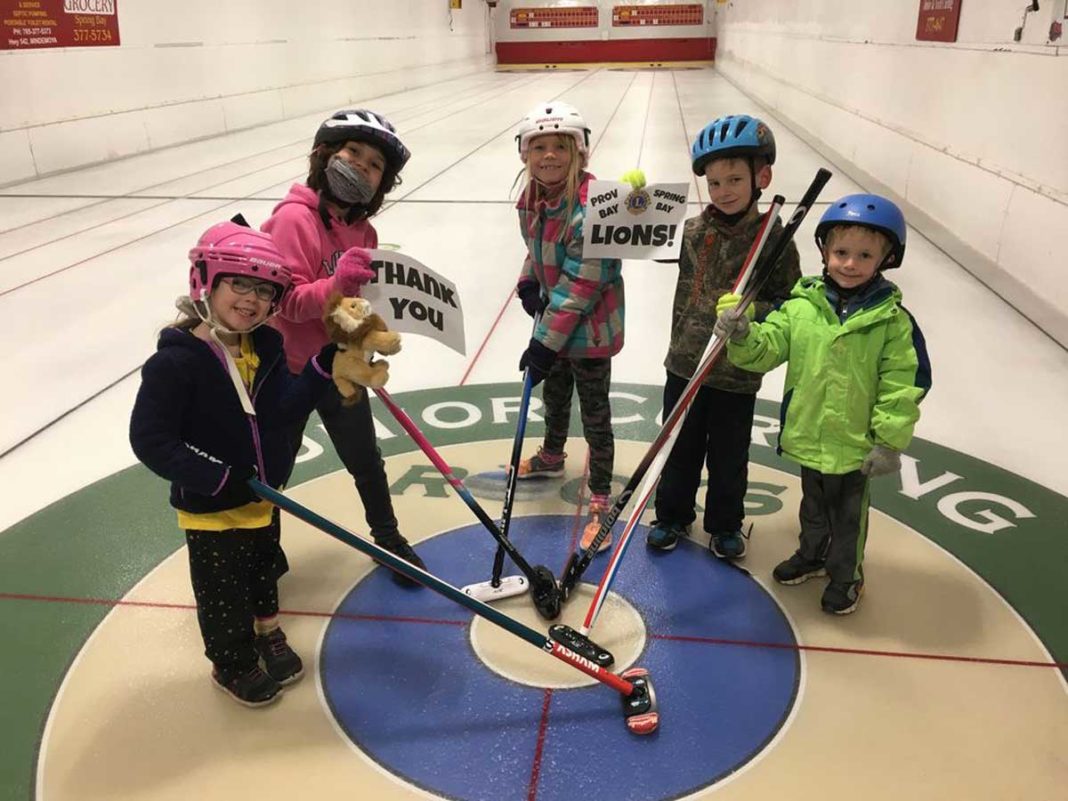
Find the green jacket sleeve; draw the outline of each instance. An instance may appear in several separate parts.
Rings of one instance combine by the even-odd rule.
[[[872,432],[875,442],[899,450],[905,449],[911,440],[915,424],[920,415],[919,403],[927,389],[916,382],[920,358],[914,345],[912,324],[907,314],[899,312],[895,321],[888,329],[888,336],[880,359],[878,387],[872,414]]]
[[[741,343],[729,340],[727,344],[728,357],[736,366],[755,372],[766,373],[788,360],[790,353],[790,333],[791,323],[787,308],[785,306],[768,315],[764,322],[751,324],[749,334]]]

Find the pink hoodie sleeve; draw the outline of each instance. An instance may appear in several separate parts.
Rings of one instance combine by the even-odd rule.
[[[334,276],[328,272],[327,264],[334,264],[335,249],[339,254],[353,245],[373,249],[377,247],[377,233],[369,223],[339,227],[328,235],[316,209],[307,204],[307,199],[299,198],[300,202],[281,204],[261,228],[270,233],[276,245],[293,266],[293,286],[283,303],[279,314],[284,319],[298,324],[320,319],[328,297],[335,289]],[[336,248],[327,244],[337,238]],[[324,253],[324,246],[333,249]],[[311,190],[304,189],[313,198]]]
[[[322,318],[327,299],[334,289],[334,280],[332,276],[308,282],[304,281],[294,273],[293,288],[287,297],[279,313],[283,318],[296,322],[302,322]]]
[[[333,289],[333,276],[319,275],[322,262],[321,240],[316,224],[310,217],[313,211],[293,205],[284,208],[264,223],[263,230],[270,233],[276,245],[293,267],[293,287],[286,297],[279,312],[280,316],[293,322],[304,322],[320,318],[327,298]]]

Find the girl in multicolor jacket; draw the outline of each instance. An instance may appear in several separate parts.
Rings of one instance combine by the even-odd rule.
[[[920,413],[918,405],[931,386],[930,366],[922,331],[901,303],[901,291],[881,274],[884,269],[900,266],[905,249],[906,227],[902,213],[892,202],[875,195],[851,195],[834,202],[817,225],[816,237],[825,265],[823,276],[805,277],[795,286],[791,298],[761,324],[749,325],[746,315],[733,310],[739,298],[732,294],[720,299],[716,333],[727,338],[730,361],[746,369],[765,372],[788,360],[778,451],[801,465],[802,490],[800,547],[796,553],[773,570],[777,582],[792,585],[816,576],[831,576],[820,603],[825,612],[847,615],[856,609],[864,586],[863,555],[868,530],[869,478],[900,470],[900,452],[908,445]]]
[[[578,391],[584,436],[589,447],[590,491],[589,517],[580,544],[584,550],[593,540],[608,509],[614,458],[614,446],[609,399],[611,359],[623,347],[624,293],[620,259],[583,258],[583,232],[589,183],[595,178],[585,170],[588,159],[590,130],[577,110],[564,103],[554,102],[537,106],[525,117],[517,136],[526,184],[517,205],[521,232],[528,249],[516,290],[524,308],[533,317],[539,312],[543,315],[520,362],[520,369],[530,369],[533,385],[545,381],[543,392],[546,424],[545,440],[535,455],[520,463],[518,479],[563,475],[573,389]],[[608,536],[598,549],[606,550],[612,542]]]

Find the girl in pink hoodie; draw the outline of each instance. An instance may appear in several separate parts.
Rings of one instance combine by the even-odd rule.
[[[374,275],[367,250],[377,247],[377,232],[367,220],[381,208],[384,196],[400,183],[400,172],[411,155],[388,120],[372,111],[359,109],[339,111],[321,124],[314,138],[307,184],[295,184],[262,227],[292,265],[293,283],[273,323],[283,333],[289,370],[296,372],[329,340],[322,317],[327,298],[334,290],[353,297]],[[352,476],[361,499],[370,532],[377,544],[422,569],[425,565],[399,531],[376,438],[367,393],[354,406],[343,406],[336,388],[331,386],[316,408],[340,459]],[[300,449],[306,419],[293,430],[294,454]],[[391,574],[398,583],[416,585],[398,573]]]

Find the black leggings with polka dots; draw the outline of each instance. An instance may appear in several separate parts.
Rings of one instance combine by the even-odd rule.
[[[275,616],[278,611],[277,579],[288,570],[288,563],[280,545],[280,529],[277,509],[272,524],[263,528],[220,531],[186,530],[191,581],[197,606],[197,615],[207,657],[221,672],[245,672],[258,662],[253,645],[253,619]]]

